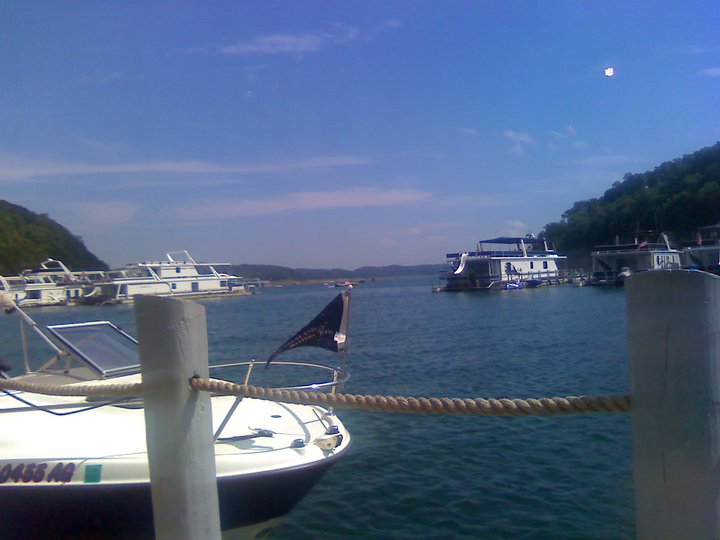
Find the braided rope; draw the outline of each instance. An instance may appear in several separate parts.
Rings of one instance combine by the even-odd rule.
[[[457,398],[443,397],[439,398],[363,395],[285,390],[238,384],[214,379],[193,378],[190,382],[192,388],[197,391],[206,391],[218,394],[233,395],[299,404],[373,411],[445,414],[470,414],[486,416],[519,416],[603,412],[626,412],[630,410],[630,398],[626,396],[576,396],[529,399]],[[0,379],[0,389],[15,390],[48,395],[105,397],[134,396],[142,393],[142,383],[118,384],[45,385],[14,380]]]
[[[9,379],[0,379],[0,390],[14,390],[47,395],[85,397],[105,397],[134,396],[142,394],[142,383],[138,383],[120,384],[116,383],[110,384],[83,384],[49,385],[26,382],[21,380]]]
[[[487,416],[519,416],[599,412],[626,412],[630,410],[630,398],[626,396],[576,396],[530,399],[441,398],[428,398],[358,395],[338,393],[332,394],[326,393],[275,389],[232,383],[215,379],[192,378],[191,383],[192,389],[222,394],[227,394],[300,404],[313,404],[331,407],[374,411],[449,414],[473,414]]]

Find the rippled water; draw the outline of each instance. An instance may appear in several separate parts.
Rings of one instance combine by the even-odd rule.
[[[634,523],[630,417],[626,414],[597,414],[542,418],[495,418],[398,414],[339,411],[354,438],[354,447],[269,537],[277,539],[619,539],[634,538]],[[623,394],[629,392],[624,291],[564,286],[486,293],[430,293],[431,279],[378,280],[360,285],[352,292],[350,362],[352,377],[346,390],[353,393],[426,396],[543,397],[587,394]],[[261,295],[202,302],[207,308],[211,363],[265,357],[330,301],[339,290],[310,285],[265,290]],[[98,318],[116,321],[134,333],[133,309],[129,306],[89,308],[45,308],[30,312],[38,321],[68,322]],[[7,345],[7,333],[17,329],[5,320],[0,323],[0,336]],[[14,364],[19,350],[4,345],[2,354]],[[310,349],[287,352],[287,358],[307,358]],[[319,350],[320,357],[327,361],[331,353]]]

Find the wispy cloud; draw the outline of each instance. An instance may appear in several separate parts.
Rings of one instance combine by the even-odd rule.
[[[438,205],[445,207],[474,208],[494,208],[507,206],[509,202],[512,198],[508,199],[499,196],[481,195],[467,194],[444,196],[438,200]]]
[[[459,127],[458,126],[457,130],[459,133],[465,136],[472,137],[476,137],[477,135],[477,131],[475,128]]]
[[[644,161],[643,159],[636,156],[618,155],[602,155],[598,156],[592,156],[585,158],[569,161],[568,163],[573,165],[588,166],[592,167],[599,166],[612,166],[636,163],[640,163]]]
[[[228,165],[198,161],[161,161],[118,164],[62,163],[32,163],[14,158],[0,158],[0,181],[17,181],[27,179],[39,179],[57,176],[86,176],[148,174],[205,174],[222,173],[245,174],[290,172],[310,169],[362,165],[369,163],[369,159],[361,156],[319,156],[286,162]]]
[[[526,133],[510,130],[505,130],[502,135],[510,141],[514,143],[511,147],[506,150],[506,153],[510,155],[520,156],[524,155],[525,149],[528,145],[533,145],[535,141],[532,136]]]
[[[720,67],[715,67],[711,68],[708,68],[700,70],[697,73],[698,75],[708,77],[720,77]]]
[[[684,47],[679,50],[680,53],[684,54],[699,55],[716,53],[720,52],[720,46],[705,46],[689,45],[691,46]]]
[[[301,54],[318,52],[327,45],[338,45],[352,42],[362,38],[361,33],[356,29],[336,24],[332,30],[312,33],[292,34],[275,34],[258,36],[248,41],[222,46],[218,49],[221,54],[230,55],[286,54]]]
[[[64,205],[69,215],[72,215],[72,219],[80,228],[85,227],[89,228],[121,225],[133,221],[137,213],[141,209],[141,205],[135,203],[107,200],[109,201],[96,201],[94,202],[86,201],[81,204],[72,203]]]
[[[519,220],[506,220],[504,224],[505,228],[501,230],[501,234],[509,236],[525,236],[529,231],[529,227],[523,222]]]
[[[191,215],[195,218],[226,219],[241,217],[268,215],[290,212],[300,212],[327,209],[382,207],[413,204],[425,201],[432,197],[431,193],[408,188],[399,189],[353,188],[345,190],[304,192],[291,193],[273,198],[245,199],[233,201],[201,201],[195,204],[172,209],[171,215]]]
[[[504,137],[514,142],[525,144],[533,144],[534,142],[532,136],[526,133],[519,132],[511,130],[505,130],[503,133]]]

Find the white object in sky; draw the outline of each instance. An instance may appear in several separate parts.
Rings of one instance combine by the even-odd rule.
[[[609,77],[613,77],[614,75],[614,68],[612,67],[607,67],[609,68],[605,68],[604,73],[605,76]]]

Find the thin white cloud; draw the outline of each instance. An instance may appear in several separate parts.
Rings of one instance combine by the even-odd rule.
[[[503,133],[504,136],[511,141],[523,144],[534,144],[534,139],[529,134],[515,131],[513,130],[505,130]]]
[[[643,162],[643,159],[634,156],[620,155],[604,155],[600,156],[592,156],[585,158],[569,161],[568,163],[573,165],[588,166],[592,167],[599,166],[612,166],[635,163],[639,163]]]
[[[515,144],[506,150],[506,154],[520,156],[524,155],[524,146],[521,144]]]
[[[345,190],[289,193],[275,198],[244,199],[233,201],[202,201],[192,205],[184,205],[180,208],[173,208],[169,215],[191,215],[195,218],[230,219],[240,217],[271,215],[282,213],[312,211],[327,209],[382,207],[414,204],[428,200],[432,195],[427,192],[407,188],[403,189],[354,188]]]
[[[720,52],[720,46],[704,46],[690,45],[679,50],[680,53],[687,54],[697,55],[710,54]]]
[[[438,199],[438,206],[448,207],[469,208],[491,208],[504,207],[508,205],[510,199],[496,196],[480,195],[465,194],[461,195],[447,196]]]
[[[349,43],[358,39],[361,35],[358,30],[340,25],[335,25],[332,31],[300,34],[275,34],[255,37],[249,41],[222,46],[218,49],[221,54],[230,55],[286,54],[302,54],[319,52],[325,46],[334,44],[336,45]]]
[[[715,67],[713,68],[709,68],[703,69],[698,71],[697,74],[701,76],[712,77],[720,77],[720,67]]]
[[[476,137],[477,135],[477,130],[474,128],[458,127],[457,130],[460,134],[470,137]]]
[[[516,156],[523,156],[525,152],[526,147],[535,143],[533,137],[529,134],[512,130],[505,130],[502,135],[510,141],[514,143],[506,150],[506,154]]]
[[[82,204],[76,203],[65,205],[74,222],[79,224],[80,227],[102,227],[126,224],[134,220],[142,205],[126,202],[108,201],[83,202]]]
[[[519,220],[505,220],[505,225],[514,229],[526,229],[527,225],[523,222]]]
[[[310,169],[362,165],[369,163],[368,158],[356,156],[319,156],[295,161],[241,165],[228,165],[198,161],[161,161],[103,165],[84,163],[35,163],[10,157],[6,158],[0,157],[0,181],[17,181],[27,179],[39,179],[57,176],[89,176],[147,174],[208,174],[223,173],[246,174],[291,172]]]

